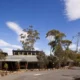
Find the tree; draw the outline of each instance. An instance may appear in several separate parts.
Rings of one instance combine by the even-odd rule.
[[[72,42],[73,41],[67,40],[62,40],[61,42],[65,49],[65,50],[69,49],[69,47]]]
[[[67,49],[63,51],[63,61],[62,61],[64,66],[68,65],[68,63],[73,63],[76,58],[76,56],[75,52],[69,49]]]
[[[60,44],[59,43],[56,47],[55,53],[54,54],[57,58],[58,68],[60,68],[63,60],[64,56],[63,50]]]
[[[61,65],[61,63],[63,59],[63,50],[61,44],[61,42],[63,38],[63,37],[67,36],[65,34],[57,30],[51,30],[47,32],[46,37],[53,36],[54,37],[54,41],[52,41],[48,44],[51,46],[52,50],[53,52],[54,50],[54,55],[57,57],[58,63],[59,68]]]
[[[1,52],[0,53],[0,59],[5,59],[5,55]]]
[[[46,55],[42,50],[37,56],[37,57],[39,64],[38,63],[39,67],[40,68],[47,68],[48,62],[48,60]]]
[[[8,54],[8,53],[2,51],[4,50],[0,49],[0,61],[1,59],[5,61],[5,59]],[[2,61],[0,64],[0,69],[2,69]],[[2,74],[2,73],[1,72],[1,74]]]
[[[5,58],[8,54],[9,53],[3,52],[0,48],[0,59],[4,59],[5,61]]]
[[[2,50],[0,48],[0,59],[3,59],[5,57]]]
[[[80,66],[80,53],[78,53],[74,56],[76,56],[76,58],[74,62],[75,64],[75,66]]]
[[[34,50],[34,44],[36,41],[36,40],[40,39],[39,36],[39,35],[38,31],[33,29],[33,26],[29,26],[29,28],[23,30],[25,34],[24,36],[23,32],[20,36],[23,40],[21,40],[22,46],[23,44],[23,49],[26,50]],[[27,35],[27,36],[26,37],[26,35]]]
[[[51,30],[47,32],[46,37],[53,36],[54,38],[54,40],[52,41],[50,41],[49,45],[51,46],[52,50],[53,51],[54,51],[56,46],[58,45],[56,44],[60,44],[61,46],[61,42],[62,38],[66,36],[65,34],[57,30]]]
[[[6,74],[7,76],[8,65],[6,62],[4,65],[4,67],[6,70]]]
[[[51,54],[48,56],[48,60],[49,64],[48,62],[48,68],[53,68],[54,67],[57,60],[57,58]]]

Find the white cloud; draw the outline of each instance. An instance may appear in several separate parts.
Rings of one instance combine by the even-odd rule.
[[[47,54],[45,55],[50,55],[50,50],[45,50],[43,51]],[[52,52],[51,54],[53,54]]]
[[[80,0],[64,0],[65,4],[65,12],[67,16],[69,19],[69,20],[73,20],[80,19]]]
[[[10,44],[6,42],[5,41],[0,39],[0,46],[10,46]]]
[[[6,25],[11,29],[17,33],[19,35],[22,33],[23,29],[17,24],[13,22],[6,22]]]
[[[10,55],[12,55],[12,50],[14,49],[10,48],[2,48],[4,52],[6,52]]]
[[[72,50],[76,50],[77,46],[76,44],[72,44],[68,47]],[[80,53],[80,46],[78,46],[78,50]]]
[[[14,45],[7,42],[1,39],[0,40],[0,47],[3,51],[9,53],[7,54],[12,55],[12,50],[15,49],[21,49],[23,48],[19,45]],[[42,50],[48,55],[50,54],[50,50],[46,49]],[[34,45],[35,50],[40,50],[41,52],[41,49],[35,45],[35,47]]]
[[[27,35],[23,30],[17,23],[8,21],[9,22],[6,22],[7,27],[14,31],[14,33],[15,31],[18,36],[18,41],[23,40],[20,38],[20,34],[22,34],[26,36],[27,38]]]
[[[39,50],[41,49],[37,47],[33,47],[36,49],[34,50]]]
[[[28,34],[25,32],[23,30],[17,23],[8,21],[9,22],[6,22],[7,27],[14,31],[18,36],[18,41],[23,41],[27,38]],[[0,46],[8,47],[10,48],[3,48],[3,50],[8,52],[12,53],[12,50],[15,49],[19,49],[17,48],[22,49],[22,47],[18,45],[13,45],[8,43],[3,40],[1,40],[0,43],[1,43]],[[22,35],[27,37],[25,39],[21,39],[20,36],[20,34],[24,34]],[[35,47],[35,50],[41,50],[37,47]]]
[[[68,47],[72,50],[76,50],[76,44],[72,44]]]
[[[51,42],[51,41],[55,41],[55,36],[50,36],[46,38]]]
[[[0,40],[0,46],[5,47],[7,47],[18,48],[22,49],[22,47],[18,45],[13,45],[9,43],[8,43],[5,41],[1,39]]]
[[[19,45],[15,45],[8,43],[5,41],[1,39],[0,40],[0,47],[2,47],[3,51],[7,52],[7,54],[8,52],[10,56],[12,54],[12,50],[15,49],[21,49],[23,48]]]
[[[18,49],[22,49],[22,47],[18,45],[11,45],[12,47]]]

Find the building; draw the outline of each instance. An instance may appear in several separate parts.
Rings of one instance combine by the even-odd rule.
[[[13,55],[9,55],[4,58],[6,59],[2,59],[1,58],[0,63],[1,68],[4,68],[4,64],[7,63],[8,65],[8,69],[11,70],[24,69],[33,69],[38,68],[38,62],[37,55],[41,52],[39,51],[32,51],[18,50],[13,50]]]

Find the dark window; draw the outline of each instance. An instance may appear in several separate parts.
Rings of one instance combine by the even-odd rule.
[[[28,55],[31,55],[31,52],[28,52]]]

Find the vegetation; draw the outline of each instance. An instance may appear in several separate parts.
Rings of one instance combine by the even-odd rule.
[[[4,65],[4,67],[6,71],[6,75],[7,75],[8,65],[6,62]]]
[[[46,35],[47,38],[51,36],[54,38],[54,39],[49,42],[48,45],[52,46],[51,47],[51,52],[53,53],[51,56],[51,53],[48,57],[42,50],[41,52],[37,57],[37,58],[39,62],[38,66],[40,67],[38,68],[51,68],[56,67],[60,68],[62,66],[66,66],[69,64],[67,63],[74,62],[75,65],[79,65],[80,63],[80,58],[78,54],[76,54],[76,52],[69,49],[69,47],[72,43],[72,41],[65,39],[63,39],[67,36],[62,32],[61,32],[58,30],[51,30],[47,32]],[[23,40],[22,42],[21,40],[23,47],[23,49],[26,50],[34,50],[34,43],[35,43],[37,39],[41,39],[39,38],[39,34],[37,30],[34,30],[32,26],[29,26],[29,28],[24,30],[24,31],[26,34],[26,35],[20,34],[22,35],[20,35]],[[27,34],[27,37],[26,36]]]
[[[76,57],[74,65],[77,66],[79,66],[80,68],[80,53],[76,54]]]
[[[69,40],[62,40],[61,43],[66,51],[67,49],[68,51],[70,44],[73,43]]]
[[[38,63],[39,61],[38,65],[40,69],[45,68],[51,68],[55,67],[58,68],[69,65],[69,63],[73,63],[74,66],[80,66],[80,53],[72,50],[71,51],[69,47],[72,43],[72,41],[65,39],[64,38],[66,37],[65,33],[58,31],[60,30],[53,30],[55,29],[48,31],[46,34],[47,39],[49,36],[50,38],[50,36],[54,38],[55,39],[49,40],[51,41],[47,44],[51,47],[51,52],[54,53],[47,56],[44,52],[45,51],[42,51],[37,55]],[[24,34],[23,32],[20,36],[22,40],[21,41],[22,45],[24,50],[28,50],[32,51],[30,50],[35,50],[34,47],[35,42],[39,39],[40,39],[39,34],[40,33],[36,30],[34,30],[32,26],[29,26],[29,28],[23,30]],[[0,59],[5,59],[5,55],[2,53],[4,53],[1,49],[0,52]],[[7,63],[5,63],[4,67],[7,71],[8,67]],[[20,67],[18,63],[17,64],[17,68],[19,69]]]
[[[40,39],[39,36],[39,35],[38,31],[33,29],[33,26],[29,26],[29,28],[22,30],[25,32],[21,34],[20,37],[24,40],[21,40],[22,46],[23,44],[23,49],[26,50],[34,50],[34,44],[36,41],[36,40]],[[24,34],[25,33],[25,36]],[[26,35],[27,35],[27,36],[26,37]]]
[[[5,62],[5,58],[7,55],[7,53],[3,52],[0,48],[0,59],[3,59]],[[1,63],[0,69],[2,69],[2,65]]]
[[[48,56],[48,68],[51,68],[56,67],[57,58],[51,54]]]
[[[38,61],[39,61],[38,65],[40,69],[43,68],[47,68],[48,62],[48,60],[46,55],[42,50],[37,56]]]
[[[67,36],[63,33],[57,30],[51,30],[47,32],[46,37],[48,37],[53,36],[51,37],[55,38],[48,43],[51,47],[51,49],[53,53],[56,58],[56,61],[59,68],[63,65],[65,66],[70,62],[75,62],[79,64],[80,63],[79,59],[80,59],[79,55],[80,54],[78,54],[74,51],[70,50],[69,47],[72,42],[69,40],[64,40],[64,36],[65,37]],[[53,62],[54,62],[54,61],[53,60]],[[79,58],[78,58],[78,57],[79,57]]]
[[[54,37],[54,41],[52,41],[48,44],[51,46],[52,50],[53,53],[54,51],[54,54],[57,58],[59,68],[61,65],[61,63],[63,59],[63,50],[61,44],[61,42],[63,38],[63,37],[67,36],[65,34],[57,30],[50,30],[46,35],[46,37],[53,36]]]
[[[7,56],[7,53],[3,52],[0,48],[0,59],[5,59],[5,56]]]

